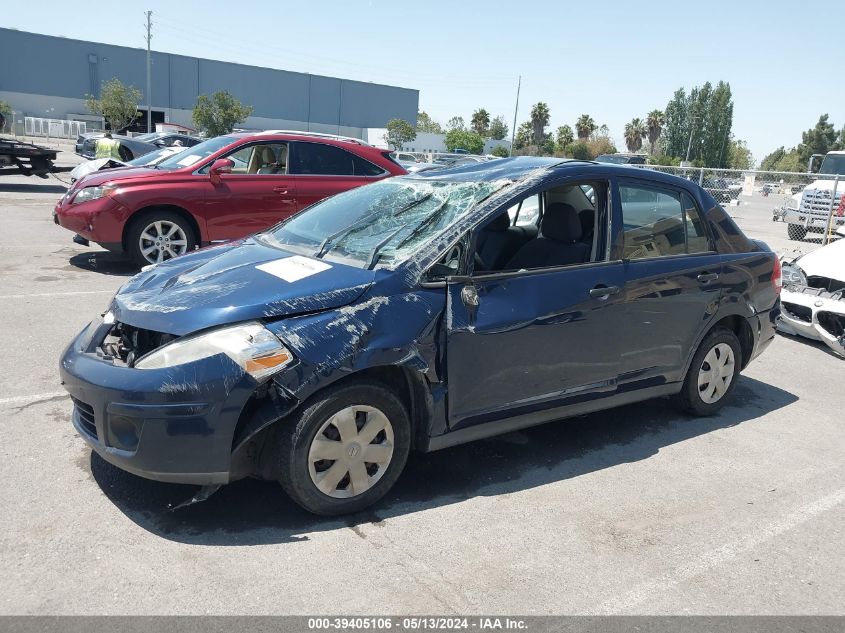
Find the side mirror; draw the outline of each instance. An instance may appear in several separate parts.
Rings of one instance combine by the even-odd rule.
[[[160,148],[166,146],[166,141],[163,139],[157,139],[157,140],[153,142],[153,144]]]
[[[208,172],[213,183],[220,183],[222,174],[231,174],[235,162],[230,159],[216,159]]]

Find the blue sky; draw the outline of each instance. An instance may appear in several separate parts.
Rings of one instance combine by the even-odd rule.
[[[420,89],[420,107],[442,123],[455,114],[468,119],[478,106],[504,116],[511,127],[518,75],[523,75],[518,121],[527,120],[531,105],[543,99],[550,107],[552,128],[573,122],[583,112],[608,125],[621,151],[624,123],[654,108],[663,109],[676,88],[726,80],[731,84],[735,104],[734,135],[748,142],[757,160],[779,145],[797,145],[801,131],[811,127],[821,113],[828,112],[839,130],[845,122],[845,87],[840,77],[841,45],[836,44],[841,3],[825,0],[810,3],[703,0],[696,2],[653,0],[648,2],[460,1],[319,0],[262,2],[172,1],[147,0],[141,3],[113,3],[103,12],[72,10],[66,2],[41,0],[36,11],[6,10],[0,24],[17,29],[138,47],[144,47],[144,9],[153,10],[153,48],[162,51],[409,87]],[[806,34],[817,34],[814,40],[801,39]]]

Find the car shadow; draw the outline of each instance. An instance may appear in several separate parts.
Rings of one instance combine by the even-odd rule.
[[[715,418],[696,418],[679,414],[667,399],[655,400],[548,424],[428,454],[411,454],[405,471],[392,491],[372,509],[346,517],[322,518],[309,514],[290,501],[277,483],[248,479],[225,486],[204,502],[175,510],[169,510],[197,492],[197,486],[158,483],[138,477],[114,467],[92,452],[89,461],[92,477],[115,506],[140,527],[165,539],[192,544],[239,546],[308,540],[307,533],[350,528],[360,535],[359,526],[366,523],[383,525],[393,517],[460,502],[476,496],[497,496],[574,478],[595,471],[649,458],[667,446],[758,418],[795,402],[798,397],[777,387],[743,376],[738,383],[731,401]]]
[[[58,193],[65,194],[69,187],[55,184],[5,184],[0,184],[0,193]]]
[[[75,254],[69,258],[69,262],[73,267],[90,272],[94,272],[110,276],[131,276],[138,272],[138,267],[125,257],[108,251],[98,251],[94,252],[87,252]]]

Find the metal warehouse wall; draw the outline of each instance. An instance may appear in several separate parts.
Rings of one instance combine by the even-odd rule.
[[[158,110],[193,110],[198,95],[226,89],[243,102],[254,107],[253,119],[310,123],[347,128],[383,127],[390,118],[401,118],[415,124],[419,94],[417,90],[224,62],[152,51],[152,106]],[[9,95],[20,94],[81,100],[88,94],[98,94],[100,83],[115,77],[144,91],[146,86],[146,50],[50,36],[0,28],[0,93]],[[41,97],[38,105],[47,102]]]

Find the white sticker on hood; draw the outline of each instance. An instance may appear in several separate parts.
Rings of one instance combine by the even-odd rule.
[[[280,278],[288,282],[294,282],[324,271],[330,269],[331,265],[322,261],[312,259],[298,255],[269,262],[256,266],[256,268],[270,274]]]

